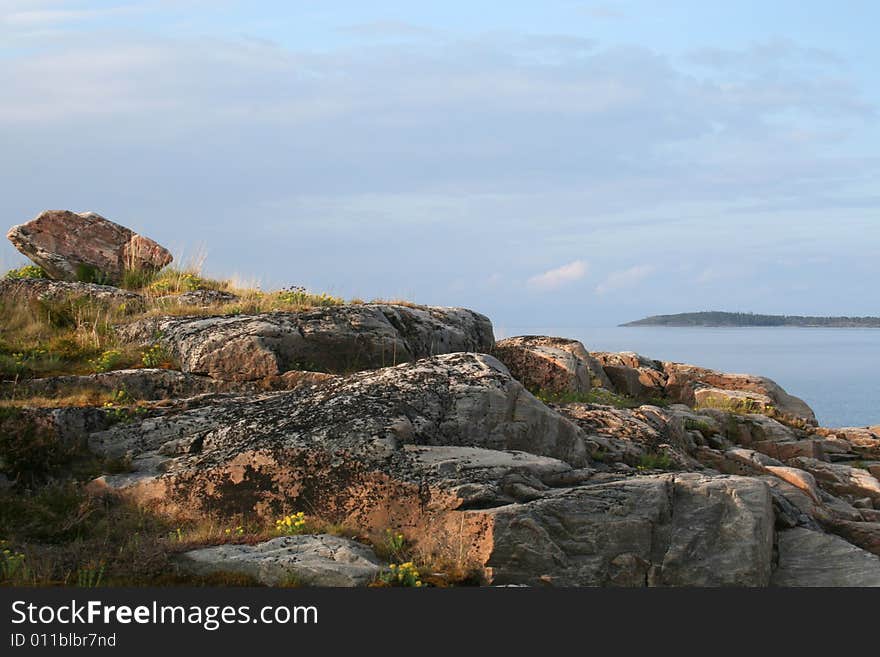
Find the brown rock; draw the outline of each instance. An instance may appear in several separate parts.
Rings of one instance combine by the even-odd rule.
[[[575,340],[542,336],[520,336],[497,341],[493,354],[508,367],[512,375],[530,390],[552,393],[579,393],[588,392],[591,388],[590,356],[582,344]]]
[[[645,400],[664,397],[665,393],[666,376],[659,362],[655,361],[633,352],[594,352],[590,354],[599,362],[612,385],[613,389],[620,394],[638,399]]]
[[[859,522],[839,520],[830,525],[830,529],[835,533],[844,538],[849,542],[862,548],[876,555],[880,555],[880,522]]]
[[[880,558],[851,544],[839,537],[799,527],[778,533],[779,558],[777,567],[772,577],[771,586],[804,587],[880,586]]]
[[[855,468],[842,464],[828,463],[804,457],[798,457],[790,461],[791,465],[807,471],[813,475],[820,486],[834,495],[847,496],[853,499],[868,497],[880,504],[880,481],[867,471],[859,468]]]
[[[159,334],[168,351],[180,361],[183,371],[231,381],[252,381],[278,376],[290,370],[306,370],[341,373],[395,365],[433,355],[454,352],[490,352],[495,344],[491,322],[483,315],[463,308],[417,307],[389,304],[354,304],[323,307],[295,313],[268,313],[253,315],[198,317],[161,317],[138,321],[118,328],[118,333],[127,340],[149,346]]]
[[[712,388],[718,391],[723,390],[750,393],[752,398],[758,400],[760,406],[773,406],[773,414],[787,421],[813,426],[817,424],[815,414],[804,401],[787,393],[783,388],[769,378],[746,374],[730,374],[679,363],[663,362],[663,369],[667,375],[666,392],[671,399],[692,406],[697,402],[696,391],[702,388]],[[741,401],[745,400],[748,395],[743,395]]]
[[[767,466],[766,469],[774,475],[794,486],[804,492],[815,504],[821,504],[821,497],[814,477],[808,472],[796,468],[775,466]]]
[[[781,461],[787,461],[790,459],[802,456],[824,461],[827,460],[826,456],[823,450],[823,441],[808,439],[796,441],[757,441],[751,446],[756,450]]]
[[[118,283],[126,269],[157,270],[171,263],[172,257],[168,250],[151,240],[92,212],[79,213],[63,210],[50,210],[42,213],[36,218],[24,224],[13,226],[6,235],[17,249],[43,268],[53,278],[58,280],[110,283]]]

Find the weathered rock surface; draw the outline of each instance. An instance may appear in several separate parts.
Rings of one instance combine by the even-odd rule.
[[[663,397],[665,392],[666,375],[659,361],[655,361],[634,352],[594,352],[590,354],[601,364],[615,391],[621,394],[638,399],[644,400]]]
[[[174,373],[168,389],[190,378],[239,392],[212,392],[132,424],[91,432],[88,445],[101,456],[131,458],[132,472],[100,477],[91,490],[119,493],[159,512],[188,516],[250,517],[268,521],[296,508],[378,538],[389,526],[405,534],[418,553],[476,568],[492,584],[656,586],[755,586],[822,581],[822,570],[809,566],[808,555],[834,570],[818,543],[845,560],[836,582],[851,583],[855,571],[870,579],[873,562],[863,557],[878,546],[877,483],[868,470],[831,462],[827,454],[854,455],[859,441],[871,447],[872,436],[823,433],[802,422],[797,428],[765,416],[675,405],[625,408],[586,403],[542,404],[493,356],[475,353],[452,353],[344,376],[290,369],[279,355],[274,373],[265,380],[228,383],[189,373]],[[193,343],[179,354],[194,365],[214,351],[198,347],[215,330],[218,343],[236,326],[253,339],[253,321],[298,335],[259,344],[274,356],[296,344],[300,354],[338,344],[338,334],[406,341],[409,357],[429,343],[424,326],[456,327],[461,340],[483,334],[468,317],[424,319],[422,312],[385,324],[387,306],[359,306],[359,315],[343,306],[338,315],[276,313],[247,318],[159,319],[168,347]],[[211,553],[194,568],[238,569],[271,584],[290,577],[275,549],[229,546]],[[560,350],[549,360],[572,365],[540,372],[544,380],[576,381],[584,361],[577,345],[524,338],[506,346],[524,358],[519,379],[530,374],[524,363],[551,344]],[[658,372],[657,365],[627,356],[621,362]],[[287,392],[260,392],[287,384],[299,387]],[[319,341],[309,322],[328,328]],[[156,324],[137,328],[155,340]]]
[[[723,373],[691,365],[671,362],[660,362],[632,352],[595,352],[591,354],[602,366],[616,392],[643,401],[661,398],[691,406],[715,406],[725,409],[749,410],[775,416],[787,422],[809,426],[817,425],[814,413],[804,401],[789,394],[776,383],[765,377],[751,375]]]
[[[773,511],[769,489],[763,482],[741,477],[709,477],[693,474],[643,477],[577,488],[530,503],[483,512],[492,517],[492,550],[487,563],[494,583],[555,583],[563,585],[680,586],[764,586],[770,579],[773,542]]]
[[[422,550],[462,555],[485,568],[489,581],[567,585],[630,584],[634,585],[767,584],[771,566],[773,507],[768,485],[761,481],[735,477],[690,474],[649,476],[597,482],[586,452],[587,433],[531,396],[496,359],[483,355],[452,354],[330,381],[309,391],[271,394],[225,402],[165,418],[151,418],[136,428],[115,428],[92,436],[92,449],[111,456],[134,455],[135,473],[104,478],[102,484],[175,513],[254,513],[271,518],[285,508],[310,508],[322,516],[377,532],[388,526],[404,528]]]
[[[796,457],[790,461],[795,466],[811,473],[822,487],[834,494],[852,499],[869,498],[880,506],[880,482],[866,470],[841,464],[828,463],[805,457]]]
[[[493,354],[507,366],[513,376],[531,390],[539,390],[551,393],[581,393],[590,391],[594,378],[598,385],[610,388],[609,382],[601,366],[590,355],[579,341],[562,338],[554,338],[542,336],[519,336],[496,342]]]
[[[224,545],[189,551],[178,555],[175,561],[178,568],[187,573],[197,575],[208,575],[220,573],[234,573],[246,575],[268,586],[290,584],[327,587],[347,587],[364,586],[375,580],[382,568],[382,564],[369,547],[349,539],[325,534],[280,537],[255,545]]]
[[[857,587],[880,586],[880,558],[851,544],[839,537],[801,528],[779,532],[778,539],[779,561],[771,579],[771,584],[775,586],[794,587],[832,587],[853,586]]]
[[[55,280],[79,281],[85,273],[99,274],[104,282],[118,283],[126,269],[159,270],[173,260],[169,251],[155,242],[92,212],[76,213],[64,210],[48,210],[29,222],[11,228],[6,236],[18,250],[42,267]]]
[[[666,374],[666,393],[671,399],[692,406],[696,404],[698,391],[705,388],[713,389],[712,394],[718,396],[723,391],[733,391],[750,394],[758,405],[771,406],[780,417],[793,422],[800,422],[813,426],[817,424],[815,414],[804,401],[787,393],[783,388],[770,379],[765,377],[743,374],[730,374],[679,363],[663,362],[663,369]],[[729,399],[734,403],[742,403],[747,394],[740,396],[733,396]]]
[[[127,339],[149,344],[158,337],[181,363],[183,371],[233,381],[255,380],[279,375],[289,370],[317,370],[327,372],[346,372],[393,365],[433,355],[455,352],[489,352],[494,345],[491,322],[484,316],[466,309],[433,307],[417,308],[399,305],[368,304],[324,307],[298,313],[271,313],[247,316],[161,318],[140,321],[120,328],[119,333]]]
[[[164,298],[184,306],[198,306],[203,307],[233,303],[240,300],[240,297],[230,292],[221,290],[203,289],[199,289]]]
[[[46,279],[0,279],[0,298],[14,302],[18,301],[29,302],[40,301],[54,303],[70,302],[75,303],[81,300],[87,300],[91,303],[96,303],[115,310],[122,308],[131,311],[143,309],[144,301],[142,295],[111,286],[88,283],[58,281]]]
[[[880,426],[873,426],[869,427],[850,427],[830,429],[819,428],[817,432],[821,435],[833,440],[843,440],[850,445],[852,451],[858,454],[858,458],[880,460]]]

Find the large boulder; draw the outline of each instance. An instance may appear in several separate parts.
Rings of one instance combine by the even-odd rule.
[[[278,537],[255,545],[223,545],[188,551],[177,556],[174,563],[184,573],[203,576],[224,573],[244,574],[267,586],[289,585],[339,587],[366,586],[376,579],[382,568],[381,563],[369,547],[346,538],[331,535],[321,534]]]
[[[184,372],[205,375],[224,380],[247,381],[276,376],[290,370],[314,370],[328,372],[347,372],[394,365],[434,355],[456,352],[490,352],[494,344],[491,321],[480,313],[460,308],[418,307],[384,304],[354,304],[318,308],[296,313],[268,313],[248,316],[166,317],[146,319],[119,328],[118,333],[127,340],[149,345],[158,338],[180,362]]]
[[[520,336],[497,341],[493,354],[507,366],[513,376],[531,390],[557,394],[564,393],[584,393],[591,389],[595,371],[605,374],[579,341],[567,339],[542,336]]]
[[[686,474],[642,477],[591,486],[582,486],[534,502],[482,512],[491,518],[491,550],[486,561],[493,583],[513,583],[599,586],[765,586],[770,579],[774,529],[772,499],[765,483],[750,478]]]
[[[880,481],[865,469],[851,467],[843,464],[830,463],[807,457],[797,457],[789,460],[791,465],[811,473],[820,487],[832,494],[853,500],[868,498],[880,508]]]
[[[839,537],[803,528],[795,528],[778,533],[778,564],[771,579],[772,586],[793,587],[833,587],[852,586],[857,587],[880,586],[880,558],[851,544]]]
[[[169,251],[152,240],[92,212],[76,213],[65,210],[48,210],[29,222],[12,227],[6,235],[17,249],[43,268],[52,278],[60,280],[111,283],[118,283],[126,269],[147,270],[159,270],[173,260]]]
[[[700,402],[707,404],[716,403],[725,408],[758,412],[768,412],[788,422],[810,426],[817,424],[814,412],[803,400],[789,394],[780,386],[769,378],[745,374],[730,374],[680,363],[664,362],[662,366],[666,376],[665,393],[672,400],[692,406]]]
[[[614,390],[620,394],[638,399],[644,400],[663,397],[665,393],[666,376],[659,361],[655,361],[634,352],[594,352],[590,355],[596,359],[602,367]]]

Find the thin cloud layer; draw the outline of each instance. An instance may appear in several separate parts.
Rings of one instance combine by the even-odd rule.
[[[578,27],[545,29],[514,17],[507,31],[466,32],[430,15],[358,15],[306,3],[275,17],[243,4],[190,2],[81,2],[72,10],[62,2],[0,2],[0,120],[2,213],[12,225],[49,208],[94,209],[179,249],[207,242],[217,274],[232,268],[270,284],[307,284],[353,297],[410,295],[431,303],[471,304],[490,313],[521,313],[515,280],[548,291],[585,277],[587,260],[594,271],[614,272],[581,307],[551,308],[575,321],[598,310],[626,319],[634,312],[610,289],[654,289],[656,278],[642,272],[618,271],[621,262],[689,262],[691,273],[663,267],[664,284],[684,287],[698,273],[728,261],[764,277],[768,304],[784,300],[796,307],[746,309],[821,314],[822,308],[796,306],[825,298],[852,314],[868,314],[873,292],[867,287],[880,239],[873,211],[880,173],[876,95],[830,45],[762,37],[721,48],[707,40],[671,49]],[[756,298],[722,280],[701,279],[697,306],[740,306]],[[780,265],[781,254],[806,260],[831,250],[848,255],[838,278]],[[629,12],[618,20],[601,22],[618,30],[639,16]],[[218,17],[233,9],[248,20],[220,24]],[[787,292],[806,280],[816,287],[812,294]],[[467,281],[485,281],[492,276],[492,296]],[[4,244],[0,259],[15,263],[16,253]],[[569,263],[539,274],[550,263]]]
[[[568,284],[582,279],[586,274],[588,270],[588,264],[580,259],[572,262],[539,274],[528,279],[528,286],[540,290],[554,290]]]

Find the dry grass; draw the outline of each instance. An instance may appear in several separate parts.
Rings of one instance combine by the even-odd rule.
[[[207,278],[201,275],[202,255],[198,255],[182,268],[168,268],[156,273],[131,271],[126,273],[125,286],[143,296],[144,304],[113,304],[84,297],[65,301],[28,301],[18,298],[0,299],[0,381],[16,382],[24,379],[65,375],[77,375],[142,366],[142,348],[138,345],[127,344],[118,338],[115,326],[142,318],[161,316],[203,316],[253,314],[272,312],[298,312],[319,306],[339,305],[343,299],[326,294],[313,294],[302,288],[290,288],[266,293],[242,281],[221,281]],[[235,302],[206,306],[180,305],[173,295],[196,290],[219,290],[231,292],[239,298]]]

